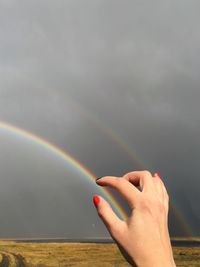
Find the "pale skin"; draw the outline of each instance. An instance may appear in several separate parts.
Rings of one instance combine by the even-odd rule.
[[[123,221],[117,216],[105,199],[100,196],[96,197],[100,200],[96,204],[98,214],[104,223],[112,237],[118,246],[122,254],[131,265],[137,267],[175,267],[172,249],[169,235],[168,226],[169,197],[164,184],[157,173],[152,176],[149,171],[134,171],[126,174],[122,177],[106,176],[96,181],[99,186],[108,186],[117,190],[128,203],[132,211],[130,216]],[[136,188],[139,186],[140,189]]]

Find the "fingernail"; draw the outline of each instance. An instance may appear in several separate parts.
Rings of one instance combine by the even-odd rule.
[[[97,207],[97,206],[100,201],[100,199],[96,194],[93,198],[93,202],[96,207]]]
[[[102,176],[97,178],[96,177],[96,181],[102,178]]]
[[[160,178],[161,178],[161,176],[159,172],[158,172],[154,174]]]

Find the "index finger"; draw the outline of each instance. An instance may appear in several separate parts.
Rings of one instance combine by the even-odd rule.
[[[122,177],[109,176],[105,176],[97,180],[96,183],[101,186],[109,186],[117,190],[127,201],[131,208],[135,208],[141,193],[141,192],[128,181]]]

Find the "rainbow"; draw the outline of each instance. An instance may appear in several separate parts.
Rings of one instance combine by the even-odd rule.
[[[94,182],[96,179],[95,175],[91,172],[76,159],[66,152],[62,150],[58,147],[44,139],[28,131],[15,126],[5,122],[0,122],[0,130],[5,130],[13,133],[18,136],[22,137],[29,140],[34,143],[41,146],[51,152],[55,154],[75,168],[79,171],[87,178],[91,181]],[[122,208],[119,204],[109,192],[105,189],[101,187],[98,187],[99,190],[109,202],[114,210],[116,211],[119,217],[123,220],[125,220],[126,216],[126,215]]]
[[[90,122],[92,124],[105,134],[112,142],[115,142],[118,147],[122,149],[122,151],[126,153],[134,163],[134,166],[137,166],[137,169],[139,169],[143,170],[144,168],[143,160],[140,159],[137,152],[137,157],[136,155],[131,148],[131,146],[120,136],[118,132],[111,127],[105,124],[105,122],[104,122],[90,110],[86,109],[81,103],[81,102],[76,99],[76,101],[75,102],[73,98],[70,98],[70,102],[78,106],[79,109],[81,109],[81,114],[84,114],[86,117]],[[147,166],[147,164],[144,165]],[[69,94],[68,97],[69,99]]]
[[[92,123],[100,130],[104,133],[113,141],[125,152],[127,153],[132,160],[134,164],[135,165],[141,169],[141,170],[145,169],[149,169],[150,170],[151,168],[143,159],[134,153],[133,154],[133,150],[130,145],[126,142],[122,136],[121,136],[115,131],[110,127],[103,122],[92,112],[88,112],[88,110],[83,107],[79,101],[78,105],[80,109],[81,106],[81,112],[85,114],[85,115],[90,121]],[[189,223],[184,216],[176,200],[173,198],[171,201],[170,205],[174,218],[176,222],[184,233],[189,237],[195,236],[195,234],[192,229]],[[70,100],[73,101],[73,99]]]
[[[137,157],[134,152],[133,154],[133,149],[131,149],[131,145],[130,145],[115,131],[110,127],[106,125],[96,116],[92,112],[88,112],[84,109],[85,114],[87,115],[88,119],[90,119],[92,123],[94,123],[96,127],[100,129],[113,141],[119,146],[123,149],[123,151],[127,153],[135,164],[142,170],[147,169],[152,169],[147,162],[143,162],[145,161],[139,157],[137,152]],[[191,237],[195,236],[195,234],[192,229],[189,223],[186,219],[181,211],[181,209],[178,204],[174,197],[171,201],[170,206],[171,209],[175,220],[181,229],[186,235],[186,236]]]
[[[53,144],[46,140],[28,131],[10,124],[6,122],[0,122],[0,130],[5,130],[25,139],[29,140],[34,143],[41,146],[45,149],[61,158],[83,174],[84,176],[95,184],[96,176],[90,171],[80,162],[69,154]],[[171,207],[174,217],[178,224],[187,236],[195,236],[191,228],[184,217],[177,205],[173,199],[173,203],[171,203]],[[120,205],[108,191],[102,187],[98,187],[98,189],[103,195],[111,205],[114,210],[122,220],[125,220],[127,216],[123,209]],[[107,127],[102,127],[106,132],[116,143],[120,144],[127,153],[131,156],[134,161],[136,158],[128,148],[128,143],[122,142],[121,137],[114,133],[112,129],[107,129]],[[143,165],[140,160],[137,160],[140,166]]]

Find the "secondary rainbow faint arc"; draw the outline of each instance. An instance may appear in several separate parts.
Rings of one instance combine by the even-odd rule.
[[[71,164],[72,165],[92,181],[96,180],[96,178],[94,174],[90,171],[80,162],[69,154],[53,144],[42,138],[28,131],[13,125],[9,124],[10,123],[0,121],[0,129],[4,129],[30,140],[44,147],[52,152],[57,154],[58,155],[64,160]],[[112,205],[120,215],[121,219],[125,220],[126,216],[125,212],[123,210],[119,204],[107,190],[101,187],[99,187],[99,189],[108,199]]]

